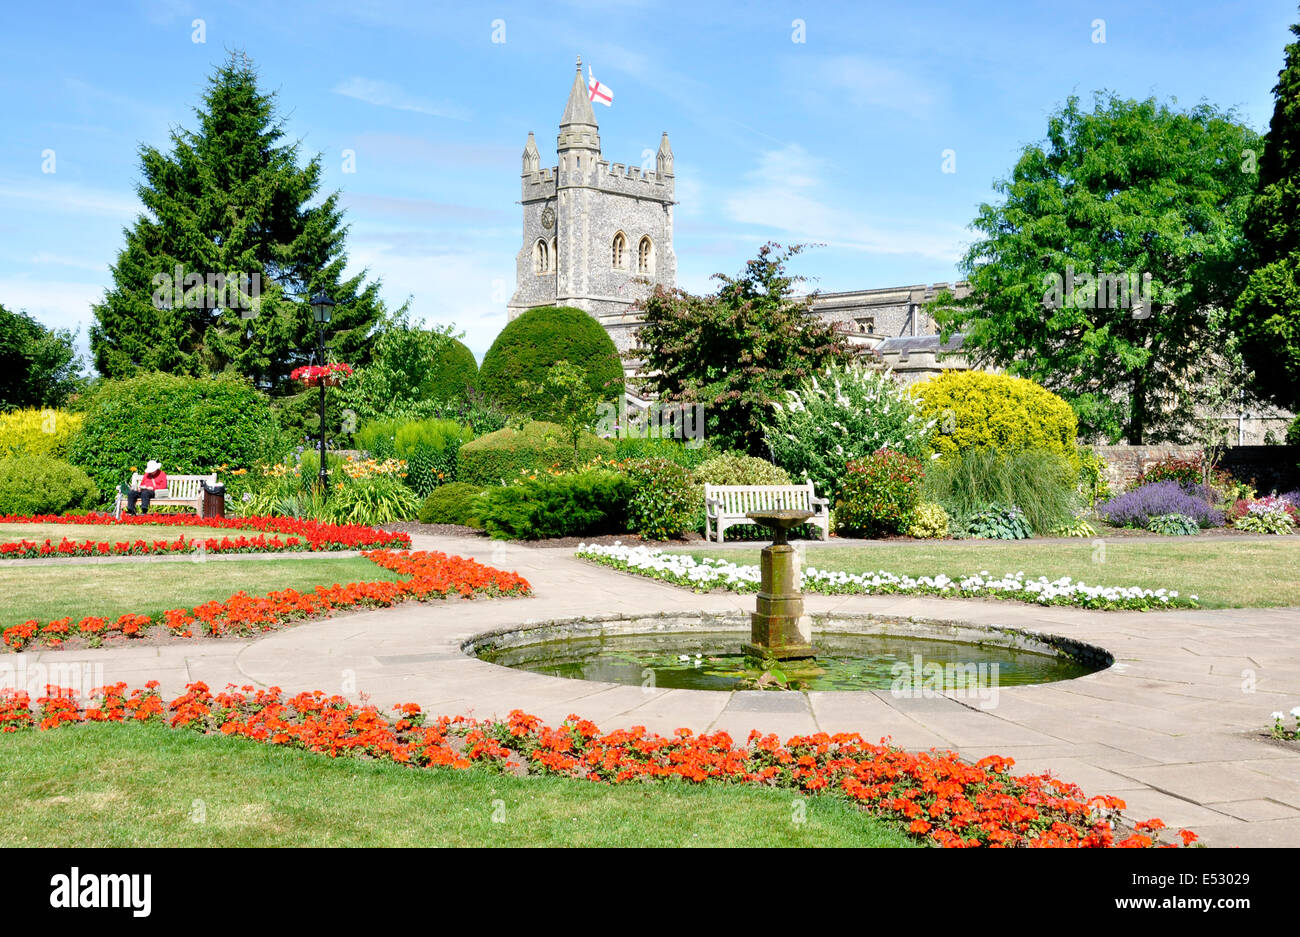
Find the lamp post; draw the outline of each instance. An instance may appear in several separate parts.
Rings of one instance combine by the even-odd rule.
[[[321,291],[311,297],[310,303],[314,320],[318,331],[318,357],[321,368],[325,365],[324,326],[329,323],[335,303],[325,292]],[[322,376],[319,386],[319,413],[320,417],[319,438],[319,482],[322,496],[328,496],[328,483],[326,467],[326,417],[325,413],[326,397],[325,381]]]

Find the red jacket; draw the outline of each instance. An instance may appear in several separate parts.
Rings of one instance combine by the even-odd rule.
[[[168,488],[168,480],[165,471],[161,470],[152,475],[146,474],[141,477],[139,484],[141,489],[164,490]]]

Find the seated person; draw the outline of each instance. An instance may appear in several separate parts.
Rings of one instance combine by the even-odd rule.
[[[166,497],[168,481],[166,473],[162,471],[161,464],[155,460],[150,460],[146,466],[145,473],[141,478],[137,487],[131,488],[127,494],[128,507],[126,512],[131,515],[135,515],[137,502],[141,503],[141,512],[147,515],[151,498]]]

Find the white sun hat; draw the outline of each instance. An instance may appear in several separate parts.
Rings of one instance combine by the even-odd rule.
[[[151,474],[161,469],[161,463],[155,460],[149,460],[146,466],[146,474]]]

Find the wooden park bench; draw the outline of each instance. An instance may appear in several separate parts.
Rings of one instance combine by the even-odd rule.
[[[726,529],[732,526],[755,523],[747,517],[748,512],[787,509],[812,511],[814,516],[806,522],[821,527],[823,541],[829,539],[829,500],[815,496],[812,481],[800,485],[775,485],[729,486],[705,484],[704,489],[706,516],[706,540],[712,540],[715,533],[718,543],[723,542]]]
[[[193,508],[197,516],[203,516],[204,484],[215,485],[218,476],[214,473],[209,475],[168,475],[167,497],[153,497],[150,502],[150,508],[162,505],[178,505]],[[120,519],[127,505],[127,496],[119,491],[116,498],[114,510],[114,516]],[[131,479],[129,488],[135,488],[140,482],[142,475],[136,472]]]

